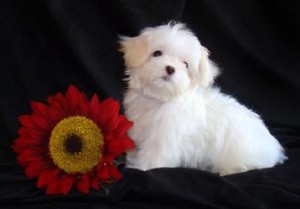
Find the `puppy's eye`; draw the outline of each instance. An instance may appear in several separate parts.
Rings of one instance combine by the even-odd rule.
[[[186,62],[184,62],[184,63],[187,69],[189,66],[187,62]]]
[[[162,51],[158,50],[157,50],[155,51],[154,51],[152,55],[154,56],[152,57],[158,57],[162,55]]]

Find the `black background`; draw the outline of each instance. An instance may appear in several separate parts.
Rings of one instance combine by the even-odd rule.
[[[38,0],[34,1],[0,0],[0,7],[0,208],[183,208],[300,208],[300,31],[300,8],[295,1],[229,0],[225,1],[209,0],[194,1],[190,0],[153,0],[149,1],[129,0],[67,0]],[[171,169],[157,169],[146,172],[129,169],[123,169],[124,178],[114,185],[110,193],[100,192],[93,192],[89,195],[82,195],[75,191],[66,197],[50,197],[44,195],[44,191],[35,187],[35,180],[27,179],[16,162],[15,156],[10,147],[17,135],[18,123],[18,115],[30,113],[30,100],[45,102],[48,96],[59,91],[64,93],[70,84],[74,84],[87,94],[98,93],[102,98],[113,97],[121,101],[125,87],[122,55],[119,51],[118,35],[136,36],[143,27],[159,25],[176,19],[187,24],[211,52],[211,57],[223,71],[216,83],[223,91],[236,97],[239,101],[260,114],[271,131],[287,149],[288,161],[283,165],[268,169],[229,176],[222,178],[215,175],[196,170],[179,168]]]

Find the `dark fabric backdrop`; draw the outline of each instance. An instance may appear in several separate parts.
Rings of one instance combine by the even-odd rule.
[[[190,0],[153,0],[149,1],[129,0],[68,0],[33,0],[29,1],[17,0],[0,0],[0,168],[0,208],[134,208],[246,208],[300,208],[300,45],[300,16],[298,2],[290,1],[229,0],[225,1],[209,0],[194,1]],[[108,195],[103,191],[82,195],[75,191],[66,197],[50,197],[44,195],[44,191],[35,187],[35,180],[25,178],[22,170],[16,163],[16,157],[10,147],[17,135],[19,125],[17,115],[30,113],[29,102],[33,100],[44,102],[48,96],[57,92],[65,92],[68,85],[74,84],[89,95],[95,92],[101,95],[102,99],[111,96],[121,101],[125,87],[122,55],[118,50],[118,35],[135,36],[143,27],[160,25],[171,20],[177,20],[187,24],[211,52],[212,58],[222,69],[222,74],[218,79],[216,85],[220,86],[224,92],[232,95],[247,106],[260,114],[272,132],[286,148],[289,160],[283,165],[268,169],[229,176],[223,178],[198,170],[178,168],[171,169],[163,168],[144,172],[132,169],[123,169],[124,178],[115,184]]]

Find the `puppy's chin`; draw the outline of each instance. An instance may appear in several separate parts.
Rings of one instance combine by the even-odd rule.
[[[146,87],[144,88],[143,88],[142,92],[144,96],[149,98],[157,100],[163,102],[167,102],[172,100],[180,96],[178,95],[176,95],[175,92],[172,92],[164,90],[162,91],[163,90],[152,88]]]
[[[177,79],[173,76],[166,75],[162,75],[162,76],[147,82],[148,83],[143,85],[142,83],[142,94],[146,97],[155,99],[162,102],[167,102],[179,98],[189,91],[189,82],[183,82]]]

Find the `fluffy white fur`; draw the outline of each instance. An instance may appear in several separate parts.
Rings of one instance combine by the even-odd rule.
[[[279,143],[270,133],[259,116],[239,103],[233,98],[220,92],[218,88],[212,86],[214,79],[220,71],[210,60],[208,50],[202,46],[196,36],[182,24],[170,24],[144,29],[139,36],[131,38],[122,36],[121,45],[127,69],[128,81],[128,89],[124,99],[125,112],[129,120],[133,121],[134,125],[129,134],[138,147],[133,151],[128,153],[128,166],[144,170],[160,167],[175,167],[179,166],[197,168],[224,175],[271,167],[278,163],[282,163],[286,159],[283,148]],[[166,65],[174,68],[173,74],[167,74]],[[160,50],[162,54],[154,57],[153,52]]]

